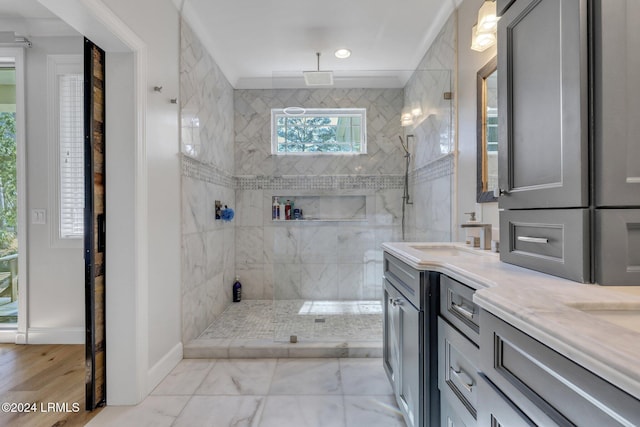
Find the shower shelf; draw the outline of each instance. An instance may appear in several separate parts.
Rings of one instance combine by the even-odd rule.
[[[317,223],[328,222],[365,222],[369,221],[365,218],[355,218],[357,219],[349,218],[326,218],[324,219],[320,218],[311,218],[313,219],[289,220],[272,220],[272,223],[292,224],[293,223],[306,223],[313,222]]]
[[[302,210],[303,218],[286,220],[278,219],[272,219],[272,223],[305,223],[314,222],[318,223],[327,222],[367,222],[367,195],[359,194],[346,194],[340,195],[330,194],[296,194],[286,193],[272,195],[272,204],[276,197],[281,203],[290,200],[293,202],[293,208]]]

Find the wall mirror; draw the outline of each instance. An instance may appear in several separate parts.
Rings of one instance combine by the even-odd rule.
[[[498,187],[498,121],[497,88],[497,58],[493,57],[489,62],[478,71],[477,76],[477,203],[498,202],[494,195],[493,190]]]

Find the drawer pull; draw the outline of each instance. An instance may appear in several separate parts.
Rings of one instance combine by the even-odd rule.
[[[531,243],[535,243],[548,244],[549,242],[550,241],[546,238],[532,237],[526,236],[518,236],[517,239],[519,241]]]
[[[474,384],[473,380],[470,375],[468,375],[465,371],[460,368],[457,369],[451,368],[451,371],[453,375],[463,386],[468,392],[472,392]]]
[[[461,315],[471,320],[473,320],[474,316],[474,312],[466,308],[465,306],[457,304],[456,303],[452,301],[451,304],[452,309]]]

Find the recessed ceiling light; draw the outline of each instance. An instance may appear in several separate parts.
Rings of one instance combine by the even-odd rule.
[[[351,54],[351,52],[350,50],[345,48],[343,48],[336,50],[335,53],[334,53],[337,58],[342,59],[348,58]]]

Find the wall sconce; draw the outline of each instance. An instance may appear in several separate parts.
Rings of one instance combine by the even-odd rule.
[[[472,42],[471,49],[475,51],[481,52],[492,46],[496,43],[496,35],[498,18],[496,15],[496,4],[494,0],[485,0],[478,13],[478,19],[477,24],[472,27]]]
[[[414,124],[416,118],[422,117],[422,108],[420,102],[415,101],[411,103],[411,105],[403,108],[401,114],[401,126],[405,127],[410,126]]]

